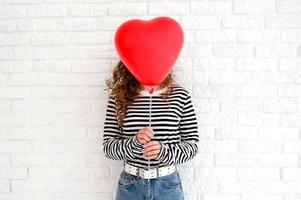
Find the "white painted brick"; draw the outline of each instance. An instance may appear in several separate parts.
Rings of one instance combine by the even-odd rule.
[[[277,69],[278,67],[278,63],[276,59],[272,58],[237,58],[236,65],[236,69],[240,71],[273,71]]]
[[[70,72],[71,70],[71,65],[69,61],[65,60],[36,60],[32,62],[32,70],[30,70],[30,72],[34,71],[39,72]],[[18,69],[19,72],[23,72],[25,71],[21,71]],[[19,62],[21,62],[20,60]],[[27,72],[29,72],[28,70]]]
[[[0,10],[0,18],[19,18],[26,17],[26,7],[17,5],[1,5]]]
[[[45,191],[60,192],[91,192],[91,187],[92,181],[84,180],[56,180],[48,179],[46,180],[13,180],[12,183],[12,190],[13,192],[24,191],[28,191],[33,192],[37,191],[41,192]]]
[[[267,0],[263,1],[259,0],[245,0],[243,1],[234,1],[233,4],[233,12],[236,13],[242,14],[247,13],[274,13],[275,11],[275,0]]]
[[[121,16],[123,17],[117,16],[105,16],[97,19],[93,18],[93,19],[97,21],[97,30],[109,30],[113,32],[113,31],[115,32],[118,27],[124,22],[129,20],[133,18],[129,16]],[[146,19],[146,18],[141,17],[141,19],[148,20],[149,18]]]
[[[6,98],[14,99],[15,98],[26,98],[30,97],[30,88],[28,87],[0,87],[0,97],[1,99]]]
[[[49,4],[47,5],[31,5],[27,6],[27,16],[30,17],[37,17],[35,18],[42,17],[63,17],[67,15],[67,10],[65,5],[61,5]]]
[[[88,16],[86,17],[93,16],[103,16],[107,15],[107,7],[106,5],[90,4],[74,4],[72,5],[67,5],[66,8],[67,12],[69,16]]]
[[[242,152],[256,152],[261,153],[261,152],[265,153],[274,152],[281,152],[283,143],[280,141],[274,141],[264,140],[256,141],[252,141],[242,140],[244,141],[239,141],[239,151]]]
[[[0,167],[0,178],[3,179],[26,179],[28,176],[28,169],[25,167],[13,167],[9,166],[11,167]]]
[[[225,70],[227,71],[234,70],[235,66],[235,60],[234,58],[230,58],[224,57],[226,58],[219,58],[215,57],[213,58],[197,58],[193,59],[193,69],[200,70]]]
[[[228,180],[237,179],[237,172],[236,168],[232,167],[216,167],[212,168],[206,167],[201,167],[196,170],[195,172],[196,180],[202,179],[205,180]]]
[[[196,112],[208,112],[212,111],[214,112],[219,110],[219,103],[218,101],[213,99],[211,100],[200,100],[196,98],[194,99],[196,99],[194,105],[195,103],[195,108]]]
[[[262,45],[256,45],[256,56],[259,57],[293,57],[297,56],[297,47],[296,45],[280,44],[281,45],[277,44],[270,45],[264,44]]]
[[[297,0],[293,0],[291,1],[277,1],[277,10],[281,13],[290,13],[288,14],[295,13],[300,14],[301,10],[301,2]]]
[[[257,164],[257,154],[255,153],[249,153],[233,152],[230,152],[226,153],[221,153],[215,154],[214,159],[215,165],[218,166],[256,166]]]
[[[31,200],[35,198],[35,194],[28,192],[23,191],[21,192],[16,193],[8,192],[4,192],[0,194],[0,198],[3,199],[18,199]],[[47,194],[49,195],[48,192]]]
[[[291,99],[264,99],[262,102],[262,110],[265,112],[285,112],[293,112],[297,109],[297,105],[296,101],[295,101]]]
[[[87,135],[86,130],[84,127],[69,127],[65,126],[59,127],[51,126],[53,127],[17,127],[11,128],[8,135],[8,139],[13,140],[33,140],[35,139],[40,140],[40,139],[48,141],[53,140],[73,140],[82,139],[86,138]]]
[[[220,17],[216,16],[194,16],[196,17],[188,16],[183,16],[180,21],[181,26],[186,30],[186,29],[188,30],[192,29],[193,30],[197,30],[202,29],[200,30],[207,29],[215,29],[220,28],[221,24],[221,20]]]
[[[32,146],[33,152],[37,152],[38,153],[42,152],[51,153],[59,153],[70,152],[70,142],[62,141],[53,141],[49,140],[47,141],[33,141]]]
[[[172,14],[179,15],[185,15],[189,13],[189,3],[187,2],[183,3],[179,2],[178,3],[170,2],[163,2],[159,3],[152,3],[148,5],[148,14],[153,15],[161,15],[159,14],[166,15]]]
[[[266,24],[268,28],[300,28],[301,26],[301,16],[299,15],[273,15],[271,16],[267,16],[266,19]]]
[[[103,153],[91,153],[87,154],[87,166],[90,167],[105,167],[118,166],[122,166],[122,161],[118,160],[113,160],[107,159]]]
[[[244,180],[242,181],[249,180],[280,180],[280,169],[276,167],[267,167],[263,168],[259,167],[240,167],[237,169],[238,179],[239,180]]]
[[[29,141],[0,141],[0,152],[3,153],[19,153],[24,152],[24,153],[28,152],[28,153],[30,152],[30,148]]]
[[[103,32],[97,31],[99,32],[86,32],[74,33],[70,34],[71,43],[77,45],[84,45],[91,44],[95,45],[100,44],[105,44],[111,42],[112,38],[112,34],[108,32],[102,31]]]
[[[236,41],[236,37],[237,31],[233,30],[213,30],[215,31],[207,30],[200,30],[202,31],[198,31],[196,37],[196,41],[202,43],[209,43],[226,42],[234,42]]]
[[[72,153],[81,152],[102,152],[102,144],[97,140],[84,140],[82,141],[71,141],[70,143],[71,151]]]
[[[279,92],[279,96],[282,97],[300,97],[301,95],[301,85],[284,84],[282,85],[280,85],[278,90]]]
[[[12,19],[1,19],[0,27],[0,31],[4,33],[7,32],[12,32],[17,30],[17,24],[18,20],[14,19],[16,20]]]
[[[28,33],[17,33],[19,34],[11,33],[1,33],[0,36],[0,45],[3,46],[23,45],[29,45],[31,42],[31,35]]]
[[[283,152],[288,153],[297,153],[299,152],[300,154],[301,150],[301,142],[299,140],[293,141],[294,140],[288,141],[286,140],[282,143],[284,143],[283,150]]]
[[[238,42],[245,43],[279,43],[280,41],[280,32],[277,30],[243,30],[238,32]]]
[[[204,193],[206,194],[215,193],[213,194],[217,193],[217,181],[203,180],[200,180],[196,181],[182,181],[183,189],[184,193],[188,193],[192,194],[199,193]]]
[[[287,154],[279,153],[262,153],[258,155],[258,165],[261,166],[297,166],[298,164],[298,154],[290,153],[291,154],[285,153]]]
[[[90,168],[77,166],[75,167],[55,166],[48,167],[42,166],[32,166],[34,167],[29,167],[29,178],[30,180],[39,179],[50,179],[54,178],[69,179],[90,179],[105,178],[109,178],[109,168],[105,167]]]
[[[257,128],[253,127],[240,127],[230,126],[232,127],[228,127],[216,128],[215,138],[218,139],[233,139],[248,140],[252,140],[257,138]]]
[[[290,126],[294,127],[298,126],[297,127],[301,125],[301,114],[299,113],[295,114],[294,112],[293,114],[291,113],[285,114],[287,113],[284,113],[280,115],[280,122],[282,126]]]
[[[34,18],[30,19],[24,19],[18,20],[17,26],[17,30],[22,32],[43,31],[56,31],[57,29],[57,20],[54,18],[43,18],[39,19],[37,18]]]
[[[260,111],[261,106],[261,102],[259,100],[253,99],[249,99],[239,98],[241,99],[235,98],[228,98],[226,99],[221,99],[220,104],[221,102],[221,111],[236,111],[245,112],[249,112],[254,111],[252,112]]]
[[[281,31],[281,41],[284,43],[300,43],[301,41],[301,31],[299,30],[290,30],[289,29]]]
[[[251,78],[252,75],[254,75],[250,72],[241,72],[225,71],[222,73],[219,71],[211,71],[213,72],[209,72],[208,77],[209,75],[208,80],[209,84],[215,85],[218,84],[244,84],[248,83]]]
[[[242,29],[247,28],[257,28],[259,29],[264,27],[264,17],[259,15],[226,15],[222,17],[222,27],[229,28],[238,28]]]
[[[270,126],[275,126],[279,124],[280,122],[279,116],[278,114],[270,113],[251,112],[244,112],[246,113],[240,112],[242,113],[238,113],[238,124],[242,125],[253,126],[265,126],[263,125]]]
[[[80,17],[76,18],[62,18],[59,20],[57,20],[57,29],[60,31],[92,31],[97,29],[97,26],[98,22],[97,18],[89,17]]]
[[[242,195],[242,196],[241,200],[263,200],[261,199],[270,200],[280,200],[284,199],[282,197],[282,195],[277,195],[267,194],[263,194],[251,195],[246,194]]]
[[[0,100],[0,111],[10,111],[11,110],[10,101],[6,100]]]
[[[235,91],[237,96],[240,97],[276,97],[277,95],[277,87],[272,85],[264,85],[257,83],[252,83],[254,84],[241,85],[237,86]]]
[[[211,45],[206,45],[192,44],[188,44],[183,47],[183,49],[181,55],[186,56],[192,57],[193,58],[206,57],[210,55],[211,53]]]
[[[49,57],[49,48],[47,47],[39,47],[21,46],[16,46],[9,49],[8,50],[6,55],[6,59],[15,59],[19,60],[34,59],[45,59]]]
[[[258,130],[258,138],[261,140],[267,140],[265,139],[272,140],[282,140],[286,139],[295,140],[299,139],[299,132],[298,128],[290,127],[260,127]]]
[[[5,193],[10,192],[10,180],[8,179],[1,179],[0,182],[0,192],[1,192]]]
[[[178,59],[174,65],[173,70],[175,71],[179,71],[192,70],[192,59],[188,58],[186,59]]]
[[[286,180],[291,180],[296,181],[300,180],[301,176],[301,169],[296,167],[286,167],[282,168],[283,179]]]
[[[203,153],[199,152],[195,157],[193,161],[192,159],[193,164],[194,162],[196,166],[212,166],[210,167],[214,166],[214,154],[212,153]]]
[[[208,79],[205,71],[190,71],[192,72],[186,71],[188,72],[182,71],[178,71],[180,72],[175,72],[173,73],[174,77],[176,77],[177,80],[184,82],[184,81],[193,84],[200,83],[204,83],[208,82],[207,79]]]
[[[11,164],[14,166],[54,166],[52,165],[61,166],[86,166],[87,164],[87,157],[86,155],[77,153],[78,154],[66,154],[46,153],[16,153],[11,155]]]
[[[33,98],[65,98],[69,95],[68,94],[69,89],[66,87],[59,87],[41,86],[33,86],[35,87],[31,87],[31,93]]]
[[[126,3],[116,2],[118,3],[113,3],[108,5],[108,15],[117,16],[133,16],[146,15],[147,11],[147,7],[146,4],[133,3],[129,4],[130,3]]]
[[[200,141],[200,145],[199,150],[201,152],[237,152],[239,148],[239,142],[235,140],[203,140],[205,141]]]
[[[240,57],[249,56],[247,57],[253,56],[254,49],[254,45],[244,44],[214,44],[213,47],[213,55],[219,57]]]
[[[195,87],[194,90],[195,97],[215,97],[219,96],[224,97],[229,97],[229,96],[233,97],[235,93],[234,87],[229,87],[229,85],[225,86],[221,85],[216,85],[209,88],[206,86],[204,86],[200,85],[199,87]]]
[[[107,97],[107,92],[102,90],[104,89],[101,87],[73,87],[75,88],[70,88],[70,91],[68,96],[73,98],[82,99],[97,99]]]
[[[230,1],[205,1],[203,2],[191,2],[190,7],[192,15],[193,14],[213,14],[226,13],[230,13],[232,10],[232,2]]]
[[[32,44],[39,46],[42,45],[66,45],[71,43],[70,40],[70,36],[66,33],[50,32],[52,33],[35,33],[31,35]]]
[[[204,114],[197,114],[197,118],[200,119],[200,124],[207,125],[215,125],[219,124],[228,125],[236,125],[237,123],[237,114],[228,112],[221,112],[223,113],[217,112],[210,112],[212,113]]]
[[[11,165],[10,164],[9,157],[10,159],[9,154],[0,154],[0,167],[7,166]],[[1,130],[2,132],[2,129]]]
[[[240,193],[246,194],[250,194],[254,193],[257,194],[260,189],[260,184],[257,183],[259,182],[253,181],[240,181],[227,180],[223,181],[219,181],[218,184],[218,189],[219,193],[224,194],[242,194]]]
[[[40,112],[38,111],[47,112],[88,112],[91,110],[90,107],[90,102],[86,101],[77,101],[57,100],[50,100],[52,101],[46,100],[17,100],[12,102],[12,110],[16,111],[35,112]]]

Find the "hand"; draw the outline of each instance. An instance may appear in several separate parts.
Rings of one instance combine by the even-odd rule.
[[[145,144],[150,141],[152,140],[154,134],[152,128],[147,126],[146,127],[138,131],[137,136],[138,142],[141,144]]]
[[[158,141],[151,141],[147,143],[144,146],[143,155],[144,153],[144,158],[148,160],[157,158],[160,152],[162,147],[160,142]]]

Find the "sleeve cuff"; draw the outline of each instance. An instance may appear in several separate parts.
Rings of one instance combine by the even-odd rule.
[[[133,144],[133,148],[135,148],[137,150],[143,150],[143,144],[140,144],[137,138],[137,135],[134,136],[132,142],[133,140],[132,146]]]
[[[165,145],[161,142],[160,141],[161,146],[161,150],[157,158],[155,159],[161,161],[162,161],[165,156],[167,150]]]

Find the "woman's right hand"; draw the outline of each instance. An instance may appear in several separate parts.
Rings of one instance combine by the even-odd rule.
[[[146,127],[138,131],[137,136],[138,142],[141,144],[146,144],[148,142],[152,140],[153,136],[153,131],[151,127],[147,126]]]

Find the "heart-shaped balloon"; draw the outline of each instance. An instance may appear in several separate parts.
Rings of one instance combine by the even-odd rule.
[[[116,49],[122,62],[124,63],[127,68],[138,81],[144,85],[153,86],[160,84],[167,76],[171,71],[182,49],[184,38],[184,33],[179,23],[175,20],[169,17],[161,16],[148,21],[146,20],[134,19],[127,21],[120,25],[116,31],[114,39]]]

